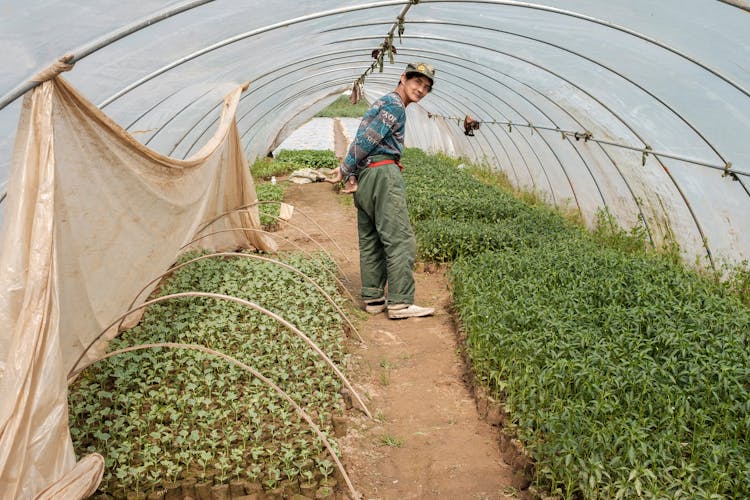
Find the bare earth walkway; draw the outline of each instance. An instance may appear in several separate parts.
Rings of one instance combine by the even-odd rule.
[[[417,303],[436,307],[435,317],[392,321],[383,314],[376,316],[362,314],[357,326],[366,344],[360,346],[355,339],[348,340],[350,359],[347,372],[355,387],[364,397],[375,417],[372,421],[356,410],[349,411],[346,420],[346,434],[339,439],[347,469],[357,490],[367,499],[495,499],[516,497],[518,478],[502,459],[498,444],[498,430],[479,416],[473,396],[466,383],[465,368],[459,352],[454,326],[449,311],[450,297],[444,272],[417,272]],[[290,185],[285,200],[297,208],[290,223],[302,227],[332,253],[341,267],[353,296],[359,296],[359,274],[356,223],[356,211],[348,195],[337,195],[329,183]],[[313,250],[306,238],[289,226],[278,233]],[[309,221],[300,211],[316,220],[337,244],[338,249],[322,231]]]

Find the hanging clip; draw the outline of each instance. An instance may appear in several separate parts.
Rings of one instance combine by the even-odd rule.
[[[532,137],[534,133],[534,127],[530,124],[532,123],[527,122],[527,125],[531,132]]]
[[[405,21],[403,16],[399,16],[401,17],[398,17],[398,31],[399,43],[403,43],[402,42],[401,36],[405,33],[405,28],[404,23]]]
[[[651,150],[652,149],[650,145],[645,145],[642,156],[642,166],[645,166],[647,156]]]
[[[566,135],[565,131],[561,130],[560,131],[561,133],[561,137],[564,142],[566,138]]]
[[[509,133],[512,132],[512,123],[510,122],[508,122],[508,129]]]
[[[589,131],[586,131],[583,136],[584,142],[588,142],[589,139],[593,138],[593,134]]]
[[[734,172],[731,171],[732,166],[732,162],[726,162],[723,173],[722,172],[722,177],[726,177],[729,176],[733,179],[731,180],[737,181],[739,180]]]
[[[468,136],[475,136],[474,131],[479,130],[480,126],[480,122],[474,119],[474,118],[467,114],[464,120],[464,134]]]

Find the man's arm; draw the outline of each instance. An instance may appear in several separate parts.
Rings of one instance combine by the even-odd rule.
[[[375,148],[391,135],[401,119],[404,112],[404,108],[395,104],[386,102],[370,117],[366,114],[349,149],[341,168],[342,178],[347,178],[351,175],[356,173],[357,167],[362,164]]]

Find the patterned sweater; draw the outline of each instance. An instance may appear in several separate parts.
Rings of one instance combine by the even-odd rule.
[[[399,159],[403,149],[405,122],[406,118],[405,107],[399,95],[395,91],[385,95],[376,101],[364,115],[354,139],[350,146],[346,157],[340,168],[345,180],[352,175],[357,176],[360,170],[370,163],[369,158],[378,155],[386,155]]]

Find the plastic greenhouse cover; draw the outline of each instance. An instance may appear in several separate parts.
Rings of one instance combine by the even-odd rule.
[[[604,206],[627,227],[643,219],[655,242],[674,234],[687,259],[740,260],[750,257],[750,223],[746,214],[750,201],[750,149],[746,140],[750,124],[750,20],[748,2],[708,0],[623,1],[565,0],[531,2],[426,0],[414,1],[247,0],[162,2],[74,1],[22,2],[0,1],[0,39],[7,61],[0,82],[0,197],[5,190],[21,101],[15,97],[37,73],[65,54],[75,55],[75,67],[63,77],[151,149],[182,159],[194,154],[214,131],[223,96],[238,83],[252,81],[240,102],[237,118],[243,147],[250,160],[273,150],[285,136],[364,75],[365,96],[370,100],[392,89],[407,61],[423,60],[437,67],[434,93],[410,109],[406,144],[486,162],[505,172],[516,185],[537,191],[555,205],[580,209],[589,223]],[[373,50],[379,48],[389,33],[393,33],[393,65],[385,54],[382,71],[371,69]],[[468,114],[484,123],[474,137],[464,136],[460,122]],[[4,203],[0,202],[0,228]]]

